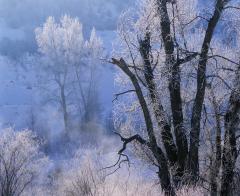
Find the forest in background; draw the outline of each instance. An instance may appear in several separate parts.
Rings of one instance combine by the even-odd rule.
[[[236,196],[240,190],[239,145],[240,80],[239,63],[240,2],[236,0],[149,0],[128,1],[106,0],[71,0],[67,1],[45,0],[0,0],[0,135],[0,191],[2,196],[26,195],[101,196],[139,195],[143,196],[168,195],[166,196],[187,195]]]

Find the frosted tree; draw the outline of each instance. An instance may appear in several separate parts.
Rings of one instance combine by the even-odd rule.
[[[94,121],[94,119],[98,117],[98,112],[100,111],[98,97],[98,84],[100,69],[99,65],[100,61],[100,57],[102,56],[102,42],[100,38],[96,35],[96,31],[94,27],[90,34],[90,38],[89,40],[85,42],[85,50],[87,54],[86,58],[84,58],[84,63],[86,66],[77,65],[75,66],[76,76],[78,87],[75,89],[79,89],[78,98],[79,96],[81,100],[78,107],[83,107],[79,110],[84,112],[82,117],[84,122],[86,123],[90,121]],[[85,80],[85,83],[81,82]]]
[[[94,30],[89,41],[84,40],[82,29],[82,25],[77,18],[74,19],[66,15],[61,18],[60,23],[56,23],[54,17],[49,17],[44,25],[36,30],[36,38],[42,58],[42,61],[40,65],[40,69],[44,76],[45,80],[43,83],[48,85],[47,89],[53,94],[49,97],[56,102],[61,108],[63,115],[65,130],[67,133],[70,128],[70,114],[79,113],[83,116],[88,112],[87,108],[88,94],[93,91],[96,90],[93,83],[94,72],[96,69],[92,67],[96,64],[96,59],[100,57],[98,56],[101,45],[101,41],[97,37]],[[92,59],[95,59],[94,65]],[[76,108],[78,108],[76,112]]]
[[[24,131],[16,132],[11,128],[7,129],[1,130],[0,147],[0,187],[1,195],[18,196],[22,195],[25,192],[34,184],[40,175],[46,168],[47,164],[49,163],[47,158],[40,150],[40,144],[37,140],[35,135],[30,131],[26,130]]]
[[[235,43],[229,46],[222,41],[229,38],[227,33],[221,36],[216,35],[222,24],[226,25],[226,32],[233,29],[238,34],[240,21],[236,19],[239,14],[237,3],[226,0],[218,0],[201,10],[198,6],[199,2],[195,0],[182,1],[152,0],[142,0],[137,11],[129,10],[121,16],[118,28],[119,36],[118,48],[112,61],[121,71],[115,80],[122,91],[116,95],[117,100],[124,95],[128,97],[115,103],[115,124],[119,129],[123,147],[119,152],[119,164],[129,160],[125,153],[126,148],[129,143],[138,144],[143,154],[144,158],[157,167],[157,173],[162,187],[168,195],[175,195],[174,189],[186,183],[195,184],[199,182],[208,182],[212,194],[228,195],[231,189],[231,183],[233,179],[235,164],[237,160],[237,135],[239,127],[239,89],[237,81],[239,77],[239,44],[237,35]],[[211,172],[209,181],[209,173],[205,175],[210,168]],[[206,164],[200,164],[203,159]],[[221,183],[216,182],[220,179]]]

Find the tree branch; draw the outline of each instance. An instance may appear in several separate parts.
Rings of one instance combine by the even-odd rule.
[[[115,94],[115,97],[112,102],[116,101],[117,99],[118,101],[118,97],[122,95],[127,94],[131,92],[137,92],[134,90],[129,90],[119,93]]]

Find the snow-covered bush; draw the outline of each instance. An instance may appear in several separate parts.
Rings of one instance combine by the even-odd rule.
[[[45,169],[48,162],[48,158],[44,154],[40,152],[40,143],[32,132],[28,130],[20,131],[19,132],[15,131],[11,128],[0,130],[1,137],[0,138],[0,187],[1,195],[15,196],[23,195],[27,194],[27,190],[34,186],[40,186],[39,178]]]
[[[114,168],[105,168],[107,163],[112,162],[114,155],[113,153],[102,153],[97,150],[80,149],[72,160],[66,162],[64,167],[57,171],[54,179],[55,183],[54,190],[54,195],[63,196],[132,196],[163,196],[164,194],[158,184],[155,180],[151,179],[150,174],[146,174],[147,178],[144,178],[141,174],[140,170],[143,170],[144,166],[139,166],[142,164],[135,164],[129,167],[123,163],[122,166],[119,170],[113,171],[110,170]],[[178,191],[176,195],[183,196],[192,196],[190,195],[202,196],[204,192],[201,188],[193,188],[185,187]]]

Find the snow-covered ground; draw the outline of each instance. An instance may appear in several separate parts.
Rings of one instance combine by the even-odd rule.
[[[6,57],[1,57],[0,60],[0,124],[2,127],[15,126],[19,126],[22,128],[26,128],[27,119],[28,115],[29,111],[29,107],[31,106],[32,100],[32,94],[30,89],[29,89],[25,86],[19,83],[18,82],[18,74],[16,71],[14,63]]]
[[[9,28],[6,23],[5,23],[3,19],[0,18],[0,40],[5,39],[16,40],[20,40],[24,39],[24,33],[23,29],[19,28]]]

